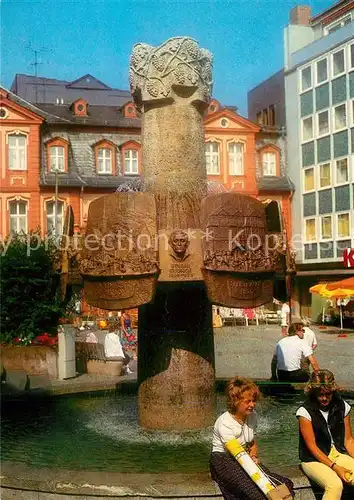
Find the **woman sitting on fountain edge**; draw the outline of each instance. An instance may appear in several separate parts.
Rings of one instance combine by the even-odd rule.
[[[307,476],[325,489],[323,499],[330,500],[340,500],[342,496],[343,484],[352,486],[352,495],[348,498],[354,498],[354,438],[352,434],[349,414],[351,409],[350,405],[340,397],[333,373],[325,369],[312,373],[310,380],[305,388],[307,398],[303,405],[295,412],[299,422],[299,452],[302,469]]]
[[[227,385],[227,401],[228,411],[224,412],[216,421],[214,426],[210,466],[211,476],[218,484],[225,500],[263,500],[267,498],[261,489],[239,463],[232,452],[232,444],[236,442],[244,448],[255,463],[260,465],[257,446],[254,437],[257,425],[257,415],[255,411],[256,404],[260,394],[258,387],[250,380],[240,377],[234,377]],[[289,479],[270,472],[262,464],[262,470],[277,483],[285,483],[294,498],[293,484]]]

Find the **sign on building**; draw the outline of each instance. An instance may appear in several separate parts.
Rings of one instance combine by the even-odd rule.
[[[344,267],[353,268],[354,268],[354,247],[353,249],[347,248],[348,249],[344,249],[343,256]]]

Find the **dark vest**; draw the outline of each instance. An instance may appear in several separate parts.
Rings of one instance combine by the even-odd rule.
[[[302,406],[308,411],[312,419],[312,424],[315,436],[316,443],[319,449],[327,455],[329,454],[331,447],[331,438],[327,427],[329,426],[334,443],[334,445],[339,452],[345,453],[346,449],[344,445],[344,436],[345,432],[344,425],[345,405],[343,400],[339,397],[335,395],[329,409],[328,424],[315,403],[308,398]],[[300,431],[299,436],[299,456],[301,461],[304,462],[317,461],[313,456],[307,447]]]

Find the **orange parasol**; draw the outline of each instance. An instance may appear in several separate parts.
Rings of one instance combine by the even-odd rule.
[[[325,283],[321,283],[311,287],[309,290],[312,293],[316,293],[322,296],[328,297],[329,289],[328,291],[327,285],[329,284]]]
[[[310,288],[310,293],[316,293],[326,298],[343,299],[348,298],[354,296],[354,287],[350,288],[348,285],[348,280],[343,280],[342,282],[331,283],[331,289],[328,283],[321,283]],[[340,326],[342,330],[343,328],[342,304],[339,305],[340,313]],[[346,282],[347,288],[337,286],[342,283]],[[322,322],[324,319],[324,309],[323,307],[322,316]],[[350,280],[353,278],[349,278]]]
[[[330,290],[334,290],[338,288],[351,289],[354,295],[354,276],[349,278],[343,280],[327,284],[327,289]]]

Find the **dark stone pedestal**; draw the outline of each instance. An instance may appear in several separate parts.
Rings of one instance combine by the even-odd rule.
[[[212,324],[212,310],[203,284],[173,283],[158,284],[154,301],[139,308],[138,360],[139,392],[139,420],[142,427],[154,429],[189,429],[202,428],[213,424],[215,417],[215,408],[216,400],[215,391],[214,344]]]

